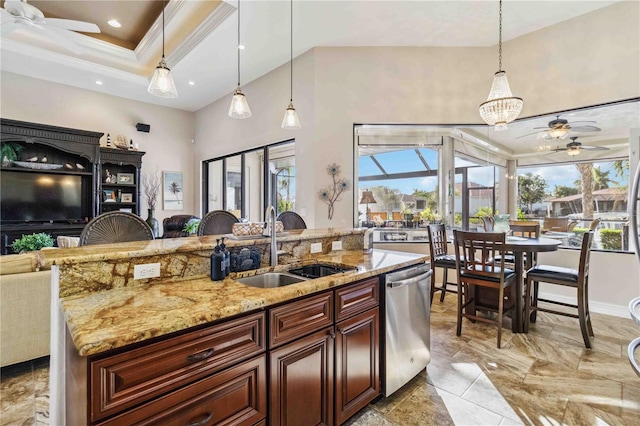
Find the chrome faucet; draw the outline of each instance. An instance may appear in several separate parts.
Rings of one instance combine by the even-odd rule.
[[[270,204],[265,211],[265,218],[266,224],[269,229],[269,235],[271,239],[270,246],[271,262],[271,266],[278,266],[278,254],[276,240],[276,213],[275,208]]]

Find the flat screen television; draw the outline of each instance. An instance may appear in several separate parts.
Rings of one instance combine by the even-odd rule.
[[[88,214],[88,204],[83,194],[83,181],[82,176],[76,175],[11,171],[3,170],[0,177],[0,213],[2,223],[76,221],[82,220]]]

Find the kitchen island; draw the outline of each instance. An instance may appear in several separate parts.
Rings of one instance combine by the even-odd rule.
[[[59,348],[52,347],[52,384],[52,413],[53,422],[105,424],[136,421],[145,418],[167,421],[173,417],[210,424],[223,418],[234,424],[257,424],[262,421],[276,424],[278,416],[305,416],[309,413],[284,413],[288,397],[290,406],[294,406],[295,393],[278,371],[288,367],[290,377],[299,365],[289,357],[314,348],[301,366],[317,361],[319,394],[318,417],[332,424],[341,423],[379,394],[379,275],[426,261],[426,256],[382,250],[362,251],[362,230],[307,230],[278,238],[279,250],[286,253],[278,266],[270,267],[263,256],[263,264],[256,270],[234,273],[221,282],[210,281],[207,263],[216,238],[195,237],[107,246],[94,246],[46,253],[46,261],[52,265],[54,282],[59,300],[58,314]],[[350,271],[272,289],[249,287],[235,280],[239,277],[289,269],[294,266],[322,262],[354,268]],[[370,381],[357,396],[347,398],[336,385],[335,417],[332,385],[348,378],[343,368],[363,360],[348,361],[347,343],[367,346]],[[161,263],[162,275],[157,279],[131,280],[133,266],[151,261]],[[232,250],[249,246],[261,250],[267,242],[258,237],[254,240],[229,240],[227,246]],[[197,410],[208,402],[202,395],[215,388],[208,401],[218,400],[217,412]],[[323,252],[312,255],[308,249],[312,242],[322,242]],[[341,240],[345,249],[330,252],[331,241]],[[220,417],[220,407],[233,410],[228,417]],[[167,412],[167,404],[174,404],[175,410]],[[56,398],[56,385],[62,398]],[[265,365],[271,363],[269,376]]]

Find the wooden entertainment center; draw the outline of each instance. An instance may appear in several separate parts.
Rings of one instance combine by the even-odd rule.
[[[140,215],[140,181],[143,152],[100,146],[101,133],[0,118],[0,142],[17,144],[23,148],[17,161],[5,162],[0,167],[0,181],[4,181],[0,213],[1,226],[0,233],[0,254],[11,254],[11,242],[25,234],[45,232],[55,238],[60,235],[79,236],[87,221],[103,212],[120,209],[125,209]],[[60,191],[46,191],[40,188],[33,195],[25,194],[26,188],[10,188],[11,182],[34,182],[43,179],[50,180],[52,185],[76,185],[76,193],[63,197]],[[20,197],[30,198],[32,203],[21,208]],[[113,176],[113,181],[106,182],[107,168]],[[113,194],[113,201],[105,199],[105,194]],[[73,199],[69,207],[69,198]]]

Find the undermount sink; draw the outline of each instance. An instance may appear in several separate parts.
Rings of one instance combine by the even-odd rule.
[[[269,272],[267,273],[241,278],[237,278],[236,281],[252,287],[263,288],[276,288],[298,283],[305,281],[309,279],[283,272]]]
[[[313,279],[327,276],[345,272],[351,272],[356,270],[356,268],[344,267],[330,264],[322,263],[317,263],[315,264],[305,265],[301,267],[290,269],[289,273],[310,279]]]

